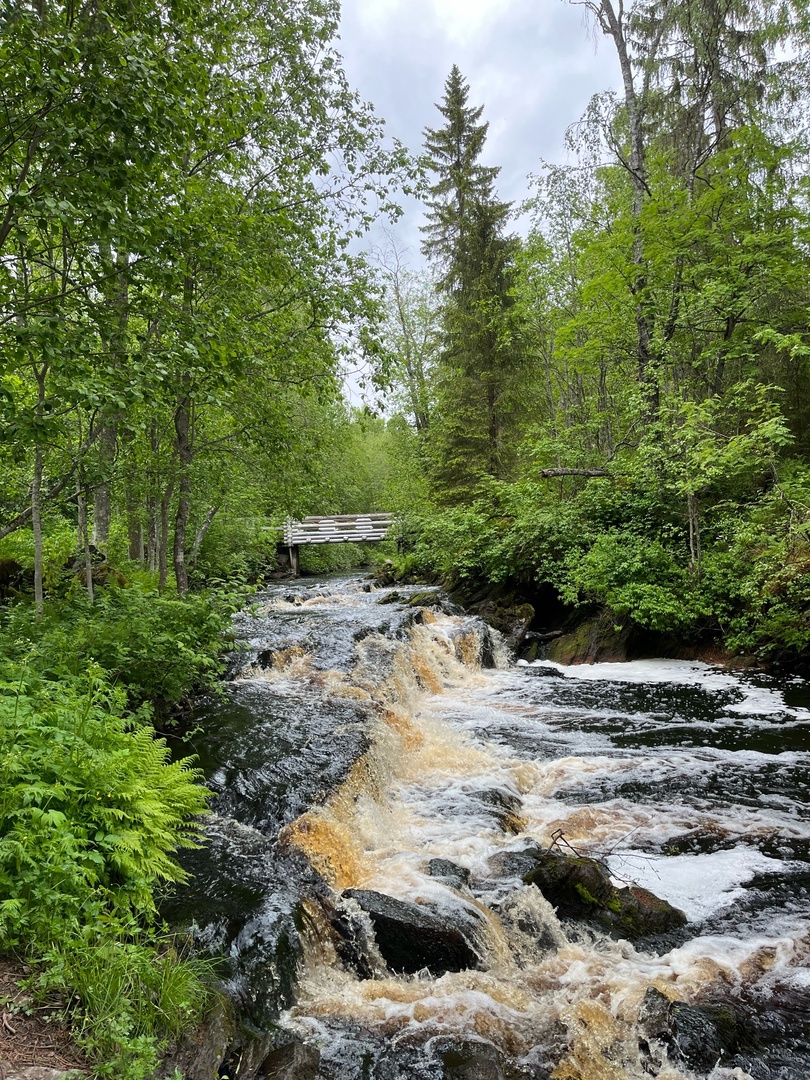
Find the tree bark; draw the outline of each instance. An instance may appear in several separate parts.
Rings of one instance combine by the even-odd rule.
[[[74,477],[81,457],[95,440],[98,432],[94,434],[91,434],[78,451],[76,460],[69,471],[52,487],[45,493],[40,492],[40,506],[57,498]],[[21,528],[32,518],[32,507],[30,503],[20,513],[0,528],[0,540]]]
[[[202,545],[218,510],[219,506],[215,505],[209,509],[205,519],[196,534],[189,557],[189,564],[192,565],[195,563]]]
[[[648,421],[657,420],[660,405],[657,366],[653,344],[653,319],[649,311],[647,263],[641,217],[645,201],[649,194],[646,167],[646,151],[643,129],[643,115],[647,86],[646,78],[640,99],[635,86],[633,67],[624,21],[624,6],[621,0],[617,10],[611,0],[601,0],[587,5],[595,14],[603,33],[612,38],[618,57],[623,86],[629,138],[629,155],[626,161],[620,151],[618,156],[630,175],[633,194],[633,234],[632,255],[634,275],[630,286],[635,306],[637,376],[642,389],[642,396]]]
[[[567,476],[577,476],[597,478],[600,477],[609,477],[611,474],[605,468],[576,468],[557,467],[540,470],[538,474],[539,478],[553,478]]]
[[[174,417],[176,437],[176,447],[180,466],[178,490],[178,504],[175,519],[175,527],[173,553],[175,573],[178,593],[182,595],[186,594],[189,588],[186,558],[186,541],[191,499],[191,478],[190,471],[193,460],[193,452],[191,432],[191,402],[188,395],[183,395],[178,402]]]
[[[109,478],[109,473],[114,463],[117,451],[117,437],[116,426],[113,422],[105,423],[100,426],[99,445],[101,466],[105,479],[94,489],[93,506],[93,544],[98,548],[106,547],[109,537],[111,518],[111,484]]]
[[[94,603],[94,591],[92,565],[87,516],[87,506],[83,491],[81,477],[77,477],[76,486],[76,491],[78,514],[78,533],[79,549],[83,554],[86,588],[90,602]]]
[[[43,576],[43,548],[41,510],[41,491],[43,472],[44,454],[41,446],[37,445],[35,452],[34,473],[31,491],[31,516],[34,541],[34,587],[35,609],[37,617],[41,617],[44,609]]]
[[[687,496],[687,511],[689,531],[690,555],[690,572],[693,580],[699,581],[701,573],[701,557],[702,559],[700,531],[699,502],[697,496],[690,492]]]
[[[169,522],[170,508],[175,484],[170,483],[165,491],[161,500],[160,530],[158,550],[159,594],[164,593],[168,572],[168,552],[170,529]]]
[[[160,539],[160,529],[157,497],[153,494],[149,494],[147,510],[148,515],[147,526],[147,565],[149,570],[154,573],[158,572]]]

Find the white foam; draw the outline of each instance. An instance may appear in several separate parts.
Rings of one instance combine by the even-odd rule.
[[[553,667],[567,678],[583,681],[605,681],[638,684],[672,684],[698,686],[708,691],[737,691],[743,695],[743,700],[724,706],[725,711],[749,716],[782,714],[805,720],[810,718],[810,709],[786,707],[782,692],[753,685],[740,675],[721,671],[700,661],[687,661],[668,659],[650,659],[637,661],[566,665],[543,660],[533,662],[532,666]]]
[[[630,852],[609,857],[608,862],[613,872],[649,890],[685,912],[690,921],[699,922],[721,909],[726,907],[744,894],[744,885],[760,872],[786,872],[786,863],[763,856],[758,850],[742,845],[734,848],[709,854],[681,855],[666,857],[650,857],[640,852]]]
[[[721,672],[700,661],[686,661],[670,659],[655,659],[625,662],[564,665],[545,660],[534,662],[533,666],[553,666],[566,677],[586,681],[606,681],[647,684],[656,683],[676,683],[682,685],[699,685],[712,690],[730,689],[740,685],[740,679],[729,673]]]

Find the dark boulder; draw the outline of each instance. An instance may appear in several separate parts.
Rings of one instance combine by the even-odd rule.
[[[470,878],[470,871],[448,860],[440,858],[432,858],[428,864],[428,873],[430,877],[443,880],[453,888],[460,889],[469,886]]]
[[[546,655],[548,659],[567,665],[586,663],[624,661],[628,659],[628,647],[632,629],[626,625],[617,627],[615,615],[605,609],[581,622],[575,629],[558,637],[546,646]]]
[[[400,593],[394,590],[376,601],[378,605],[383,605],[392,604],[400,602],[404,599]]]
[[[442,1045],[438,1048],[442,1062],[444,1080],[504,1080],[503,1056],[492,1044],[481,1040],[466,1039]]]
[[[271,1052],[262,1063],[258,1077],[274,1080],[317,1080],[321,1059],[320,1051],[315,1047],[298,1041],[294,1041]],[[232,1074],[241,1076],[241,1067]]]
[[[618,888],[611,882],[609,872],[603,864],[594,859],[549,851],[542,854],[532,869],[524,875],[524,882],[538,887],[549,902],[557,908],[560,916],[593,921],[620,937],[633,941],[646,936],[663,933],[686,924],[686,915],[647,890],[636,886]]]
[[[487,865],[493,878],[522,878],[536,867],[538,860],[544,854],[543,849],[532,844],[518,851],[500,851],[490,857]]]
[[[424,607],[442,609],[445,604],[446,598],[439,589],[430,589],[428,590],[423,590],[413,593],[407,600],[408,605],[412,607]]]
[[[501,633],[508,647],[515,653],[523,642],[535,616],[535,608],[530,603],[509,603],[491,600],[478,604],[472,605],[469,610]]]
[[[450,915],[436,913],[425,906],[400,900],[373,891],[352,889],[346,891],[343,895],[354,900],[369,916],[373,925],[378,949],[389,968],[394,972],[413,974],[425,968],[434,976],[447,972],[481,968],[481,959],[470,939],[474,937],[475,923],[474,916],[459,912]]]
[[[475,798],[481,802],[486,810],[497,822],[503,831],[518,834],[526,827],[526,821],[521,815],[522,803],[519,797],[501,789],[486,789],[475,794]]]
[[[731,1006],[720,1004],[691,1005],[680,1001],[672,1001],[654,987],[649,987],[639,1012],[640,1048],[645,1057],[655,1058],[653,1047],[656,1042],[666,1047],[668,1058],[674,1062],[682,1062],[689,1068],[701,1073],[709,1072],[720,1062],[728,1062],[746,1043],[745,1026],[742,1016]]]
[[[565,677],[559,669],[549,664],[533,664],[529,669],[530,674],[534,677],[541,678],[563,678]]]

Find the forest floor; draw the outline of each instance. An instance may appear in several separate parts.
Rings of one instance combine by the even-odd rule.
[[[13,1080],[17,1077],[46,1080],[76,1070],[76,1075],[87,1075],[88,1063],[71,1039],[68,1025],[65,1020],[66,1004],[64,1000],[54,999],[39,1003],[19,984],[29,973],[25,966],[18,961],[6,957],[0,959],[0,1080]]]

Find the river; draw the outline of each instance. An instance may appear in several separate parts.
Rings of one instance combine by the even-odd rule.
[[[376,589],[357,575],[274,585],[236,619],[242,647],[223,698],[203,703],[184,747],[197,753],[216,794],[207,846],[186,858],[194,882],[163,906],[172,922],[192,922],[198,943],[227,958],[225,983],[249,1030],[272,1030],[249,1074],[296,1080],[439,1080],[628,1080],[685,1078],[803,1080],[810,1075],[810,950],[808,890],[810,883],[810,697],[805,683],[730,673],[697,663],[663,660],[567,667],[513,663],[488,627],[451,609],[408,607],[410,589]],[[554,848],[598,858],[611,869],[616,885],[639,884],[686,913],[686,927],[630,943],[583,920],[561,919],[537,888],[523,881],[528,851]],[[411,941],[412,959],[386,957],[374,906],[379,894],[447,924],[473,960],[435,964]],[[236,1076],[250,1054],[236,1042],[220,1075]]]

